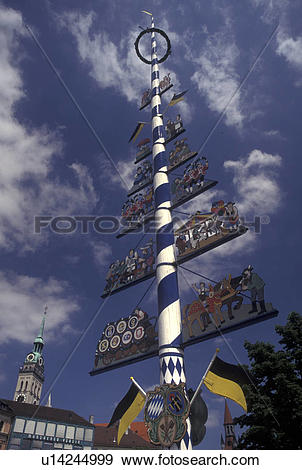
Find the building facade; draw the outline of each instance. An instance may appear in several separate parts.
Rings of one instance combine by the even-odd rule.
[[[13,412],[12,410],[7,404],[0,400],[0,450],[3,450],[7,448],[10,433],[11,429],[11,425],[13,417]]]
[[[227,404],[227,400],[225,398],[224,424],[224,433],[225,435],[224,440],[221,435],[221,448],[224,450],[231,450],[236,449],[237,445],[237,441],[234,430],[234,426],[233,422],[232,417]]]
[[[30,449],[34,449],[38,450],[45,449],[49,450],[54,449],[92,449],[94,437],[94,426],[83,418],[72,411],[44,406],[38,407],[36,405],[15,401],[1,399],[0,401],[7,405],[11,410],[13,415],[12,419],[11,430],[6,448],[11,449],[19,449],[23,450]]]

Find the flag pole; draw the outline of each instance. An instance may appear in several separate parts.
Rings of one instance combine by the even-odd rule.
[[[205,378],[215,359],[219,351],[219,348],[217,348],[206,370],[195,392],[190,402],[190,406],[192,406],[192,404],[199,392],[204,382]]]
[[[134,384],[141,392],[144,396],[145,397],[146,397],[146,393],[141,386],[137,383],[135,379],[131,376],[130,378],[131,380]]]

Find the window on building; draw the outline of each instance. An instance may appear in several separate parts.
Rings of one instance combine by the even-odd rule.
[[[84,440],[87,441],[92,441],[93,439],[93,430],[91,429],[87,429],[89,428],[85,429],[85,436]]]
[[[49,436],[54,436],[55,430],[55,424],[53,423],[48,423],[47,426],[46,431],[46,435]]]
[[[76,444],[74,444],[73,447],[74,450],[82,450],[83,448],[83,446]]]
[[[46,423],[44,422],[37,422],[35,434],[42,435],[46,434],[45,433]]]
[[[63,444],[61,443],[54,443],[54,448],[59,449],[63,449]]]
[[[23,388],[23,381],[22,379],[20,386],[20,392]]]
[[[4,426],[4,421],[0,421],[0,432],[1,432]]]
[[[56,433],[56,437],[59,437],[64,438],[65,434],[65,430],[66,426],[64,425],[63,425],[58,424],[57,426]]]
[[[30,434],[34,434],[34,431],[36,422],[32,420],[27,420],[25,427],[25,431],[23,432]]]
[[[38,450],[42,449],[42,447],[43,441],[37,440],[33,440],[32,443],[32,449],[34,449]]]
[[[80,427],[77,427],[76,430],[76,435],[75,439],[78,440],[83,440],[84,428]]]
[[[18,432],[23,433],[25,421],[24,419],[17,418],[15,422],[14,428],[14,432]]]
[[[70,439],[74,439],[75,432],[75,428],[72,426],[67,426],[66,433],[66,440],[67,438]]]
[[[17,399],[17,402],[24,402],[25,400],[24,399],[24,395],[19,395]]]
[[[49,442],[44,442],[43,445],[43,449],[49,450],[47,449],[53,449],[53,443]]]
[[[21,439],[19,438],[12,438],[9,443],[9,448],[12,449],[20,449]]]
[[[27,438],[23,438],[21,444],[21,449],[23,450],[27,450],[31,448],[31,446],[32,440]]]
[[[25,389],[23,390],[27,390],[28,385],[28,381],[26,381],[25,384]]]

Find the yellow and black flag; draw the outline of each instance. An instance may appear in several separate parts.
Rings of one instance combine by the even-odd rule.
[[[204,380],[204,383],[210,392],[229,398],[237,403],[247,412],[247,406],[245,396],[242,389],[243,385],[251,383],[245,371],[239,366],[227,363],[216,357],[213,362]]]
[[[139,122],[136,127],[128,142],[128,143],[132,141],[135,142],[136,139],[142,130],[145,124],[144,122]]]
[[[110,422],[107,427],[111,426],[119,420],[120,420],[118,431],[118,437],[117,441],[118,445],[121,439],[128,427],[140,412],[144,406],[145,402],[145,397],[139,388],[133,383],[127,393],[119,403],[115,409],[112,416]]]
[[[168,106],[172,106],[176,104],[184,99],[183,97],[187,92],[189,90],[184,90],[186,91],[176,94],[174,94],[169,104],[168,105]]]

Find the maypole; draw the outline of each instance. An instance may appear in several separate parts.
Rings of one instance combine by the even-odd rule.
[[[205,174],[208,168],[208,160],[190,149],[186,137],[178,138],[185,130],[179,113],[174,122],[169,118],[164,127],[160,96],[172,87],[170,73],[160,80],[159,64],[164,62],[171,53],[170,40],[164,31],[155,27],[153,14],[143,11],[152,17],[151,26],[141,31],[135,42],[135,49],[140,60],[151,66],[151,86],[142,95],[140,111],[151,105],[152,139],[152,150],[149,145],[151,139],[145,138],[138,143],[135,163],[145,160],[137,169],[133,185],[122,208],[122,227],[117,235],[117,239],[146,225],[154,218],[156,246],[153,246],[153,237],[142,246],[131,248],[125,258],[111,263],[106,278],[106,283],[102,297],[107,297],[156,276],[158,309],[156,316],[149,316],[140,305],[152,284],[147,289],[142,298],[129,316],[108,322],[104,329],[98,342],[92,375],[98,374],[158,355],[160,368],[160,385],[146,393],[132,380],[145,400],[144,421],[148,429],[149,438],[152,443],[170,449],[175,445],[184,450],[191,449],[202,441],[206,430],[207,408],[199,394],[207,372],[215,362],[213,358],[196,392],[187,388],[184,366],[184,347],[212,338],[226,331],[231,331],[270,318],[278,313],[270,303],[264,303],[264,281],[255,273],[250,265],[238,276],[229,275],[218,281],[212,281],[199,273],[194,273],[211,282],[206,288],[205,282],[191,286],[199,297],[181,308],[179,294],[177,266],[204,253],[245,234],[248,229],[242,224],[235,202],[214,201],[208,212],[198,211],[174,231],[171,211],[216,185],[217,181],[205,179]],[[139,50],[140,39],[147,34],[151,34],[151,57],[145,58]],[[167,48],[163,56],[158,58],[156,35],[160,35],[165,40]],[[133,144],[148,121],[139,121],[129,140]],[[168,106],[173,106],[183,99],[187,90],[173,95]],[[252,295],[252,310],[243,301],[246,296],[242,290],[250,290]],[[183,165],[183,176],[174,174],[170,185],[169,174]],[[175,149],[169,151],[169,160],[166,155],[166,146],[174,140]],[[256,297],[260,303],[261,311],[257,311]],[[153,164],[145,158],[152,154]]]
[[[154,28],[154,20],[152,16],[151,51],[151,87],[152,131],[153,145],[152,149],[154,172],[155,227],[156,233],[156,274],[157,280],[159,344],[160,378],[160,384],[178,384],[186,382],[184,367],[184,353],[181,347],[181,314],[176,262],[175,256],[173,222],[172,223],[170,186],[167,171],[167,167],[163,121],[161,111],[161,101],[159,83],[159,68],[157,54],[157,47]],[[186,435],[181,444],[181,448],[192,449],[188,426]]]

